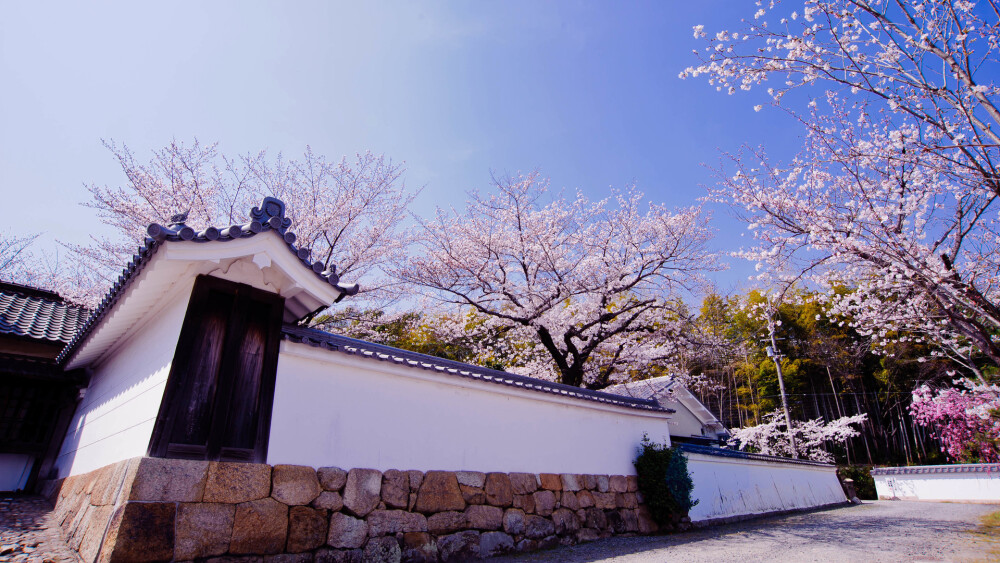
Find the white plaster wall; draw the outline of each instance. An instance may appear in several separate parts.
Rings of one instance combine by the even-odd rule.
[[[0,491],[16,491],[24,489],[34,461],[34,457],[26,454],[0,454]]]
[[[685,406],[674,398],[666,401],[664,406],[678,411],[673,414],[669,423],[670,427],[670,434],[674,436],[703,437],[703,425],[699,419]]]
[[[983,471],[974,473],[958,473],[895,475],[873,475],[879,499],[934,501],[956,501],[967,502],[1000,503],[1000,473]]]
[[[186,309],[193,282],[187,282],[162,299],[163,307],[153,312],[133,333],[95,366],[84,398],[80,403],[70,424],[56,463],[60,477],[84,473],[124,459],[146,454]]]
[[[700,501],[688,514],[693,522],[821,506],[847,501],[833,466],[826,467],[686,453],[694,485],[692,496]]]
[[[669,441],[666,413],[651,413],[533,392],[343,354],[284,341],[279,359],[267,463],[354,468],[574,473],[599,474],[634,474],[632,463],[644,432],[657,442]]]

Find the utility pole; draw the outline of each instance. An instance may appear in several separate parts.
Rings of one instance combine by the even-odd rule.
[[[793,430],[789,412],[781,364],[781,360],[784,356],[778,352],[775,334],[775,320],[773,315],[768,321],[768,325],[771,345],[766,348],[767,355],[773,359],[776,368],[788,435],[793,458],[798,459],[798,454]]]

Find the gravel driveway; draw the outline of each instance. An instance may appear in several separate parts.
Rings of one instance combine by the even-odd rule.
[[[617,538],[514,557],[490,559],[496,563],[517,561],[549,563],[607,561],[612,562],[719,562],[736,561],[747,563],[762,561],[826,562],[837,561],[887,562],[892,561],[1000,561],[1000,542],[972,532],[983,515],[1000,510],[1000,505],[988,505],[894,501],[866,502],[862,505],[778,517],[773,517],[697,530],[670,536]]]

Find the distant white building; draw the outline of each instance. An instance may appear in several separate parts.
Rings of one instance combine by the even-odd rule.
[[[608,393],[646,400],[654,400],[662,407],[676,411],[669,421],[670,437],[672,442],[706,445],[725,443],[729,436],[728,431],[723,424],[702,402],[673,376],[663,376],[654,378],[612,386],[603,390]]]

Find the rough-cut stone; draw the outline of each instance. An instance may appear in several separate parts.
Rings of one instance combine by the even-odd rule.
[[[483,488],[486,480],[486,474],[481,472],[464,471],[456,472],[456,477],[460,485],[471,487]]]
[[[520,535],[524,533],[525,513],[521,510],[514,508],[505,511],[503,518],[503,530],[509,534],[516,535]]]
[[[625,492],[633,493],[638,491],[638,481],[636,475],[628,475],[626,477],[626,481],[627,491]]]
[[[331,491],[323,491],[317,498],[313,500],[312,505],[314,507],[332,511],[333,512],[340,511],[343,506],[343,498],[339,493]]]
[[[581,506],[578,500],[577,494],[573,493],[574,492],[564,490],[561,497],[560,501],[560,505],[565,508],[572,510],[578,510]]]
[[[175,502],[200,502],[203,498],[209,465],[208,461],[183,460],[145,457],[138,460],[138,466],[129,496],[129,500]]]
[[[288,528],[288,506],[281,503],[271,498],[267,498],[239,504],[236,507],[233,529],[233,533],[230,544],[230,553],[237,554],[271,554],[283,552],[286,544]]]
[[[323,545],[327,539],[328,527],[326,511],[303,506],[293,506],[289,512],[289,520],[288,535],[286,551],[290,553],[300,553],[313,550]]]
[[[460,484],[460,488],[463,498],[467,504],[486,504],[486,496],[485,491],[481,488],[473,487]]]
[[[595,506],[594,496],[590,491],[584,490],[576,493],[576,498],[580,508],[587,508]]]
[[[174,555],[176,505],[172,503],[142,502],[129,502],[116,509],[109,528],[110,532],[101,548],[101,559],[112,563],[138,561],[171,561]],[[108,522],[105,518],[98,535],[103,535],[105,526]],[[100,506],[98,510],[112,508]],[[89,550],[81,549],[81,554]],[[98,519],[92,517],[92,522]]]
[[[582,476],[584,481],[583,485],[585,490],[595,490],[597,487],[597,475],[587,474]]]
[[[617,493],[616,496],[616,503],[619,508],[623,508],[634,509],[638,507],[638,503],[635,493]]]
[[[614,475],[609,477],[609,491],[617,493],[623,493],[627,491],[627,481],[624,475]]]
[[[605,530],[607,527],[607,519],[604,511],[598,508],[589,508],[585,510],[586,516],[584,524],[587,528],[593,528],[599,530]]]
[[[378,537],[369,539],[364,548],[362,558],[365,563],[399,563],[401,560],[401,550],[398,542],[395,537]]]
[[[210,462],[208,472],[203,499],[204,502],[216,502],[236,504],[262,499],[270,495],[271,481],[271,466],[264,464],[243,463],[231,462]]]
[[[547,516],[551,514],[555,507],[556,499],[554,492],[550,490],[543,490],[533,493],[533,497],[535,508],[535,513],[542,516]]]
[[[483,505],[474,505],[466,508],[465,513],[469,527],[484,530],[499,530],[502,524],[503,512],[501,508]]]
[[[427,514],[456,510],[464,510],[466,504],[461,492],[456,476],[453,472],[437,471],[429,471],[425,475],[418,492],[418,496],[415,509],[419,512]]]
[[[552,517],[553,522],[556,528],[557,535],[569,535],[574,534],[580,527],[580,522],[578,517],[575,512],[565,508],[559,508],[553,512]]]
[[[293,554],[290,553],[286,554],[280,554],[267,556],[263,558],[263,563],[314,563],[314,555],[311,553],[295,553]]]
[[[509,476],[505,473],[493,472],[486,475],[484,488],[487,503],[496,507],[507,507],[511,506],[513,497],[513,490]]]
[[[524,495],[534,493],[538,488],[538,483],[536,474],[526,473],[511,473],[509,476],[514,495]]]
[[[327,539],[327,544],[336,548],[358,548],[363,545],[368,535],[368,524],[364,521],[342,513],[333,513],[330,518],[330,522]]]
[[[600,539],[600,533],[596,529],[590,528],[581,528],[576,534],[576,540],[581,543],[593,541]]]
[[[422,483],[424,476],[424,472],[417,470],[408,470],[406,472],[409,478],[410,492],[417,492],[419,488]]]
[[[514,551],[514,542],[511,536],[502,532],[486,532],[480,535],[480,557],[486,558]]]
[[[538,549],[542,550],[546,549],[550,549],[561,545],[560,538],[556,535],[551,535],[538,541]]]
[[[600,492],[609,492],[610,486],[610,480],[609,476],[605,475],[597,475],[595,476],[597,484],[596,490]]]
[[[317,475],[323,490],[339,492],[343,488],[346,483],[347,477],[347,472],[341,468],[335,467],[322,467],[317,470]]]
[[[562,490],[567,491],[578,491],[582,489],[582,486],[580,482],[580,476],[575,474],[561,474],[560,476],[562,484]]]
[[[514,495],[512,506],[522,510],[527,513],[535,513],[535,503],[533,494],[528,494],[526,495]]]
[[[642,505],[636,510],[636,514],[638,521],[638,531],[643,534],[652,534],[657,532],[659,528],[655,521],[653,519],[651,514],[646,506]]]
[[[407,473],[399,470],[391,469],[384,472],[381,488],[381,498],[388,508],[407,509],[409,498],[409,477]]]
[[[320,495],[322,490],[315,470],[311,467],[296,465],[277,465],[273,467],[272,478],[272,486],[271,497],[287,505],[307,505]]]
[[[446,534],[465,529],[468,527],[468,520],[464,512],[450,511],[433,514],[427,518],[427,528],[430,533],[437,535]]]
[[[374,469],[351,469],[348,474],[343,494],[344,509],[356,516],[363,517],[377,507],[380,501],[380,494],[382,479],[382,473]]]
[[[174,557],[181,561],[226,554],[228,550],[232,533],[235,511],[235,505],[213,503],[182,503],[177,506],[175,533]]]
[[[516,550],[519,552],[529,552],[534,551],[538,549],[538,544],[537,540],[525,538],[520,541],[516,544]]]
[[[624,522],[625,532],[639,532],[639,521],[635,510],[631,509],[624,509],[620,511]]]
[[[314,563],[362,563],[363,559],[363,553],[361,549],[341,549],[321,548],[315,552]]]
[[[616,508],[617,506],[615,493],[607,492],[594,492],[593,495],[595,506],[598,508],[607,510]]]
[[[531,515],[525,515],[525,529],[524,533],[526,537],[534,539],[540,539],[555,534],[555,524],[550,520],[541,516]]]
[[[418,496],[416,492],[410,492],[409,496],[408,507],[407,509],[410,511],[415,511],[416,504]]]
[[[423,532],[428,530],[427,519],[423,514],[407,512],[400,510],[376,510],[367,515],[367,521],[369,528],[369,536],[374,537],[392,534],[411,532]]]
[[[479,542],[480,538],[480,533],[475,531],[466,531],[439,537],[437,543],[440,556],[442,562],[461,561],[480,558]]]
[[[560,491],[562,488],[562,482],[561,477],[557,474],[551,474],[543,473],[539,475],[540,488],[552,491]]]
[[[624,521],[619,511],[615,510],[606,510],[605,514],[607,521],[607,528],[617,534],[623,533],[626,531]]]
[[[436,542],[433,536],[425,532],[413,532],[403,534],[402,556],[402,560],[411,563],[436,563],[438,560],[438,551]]]

